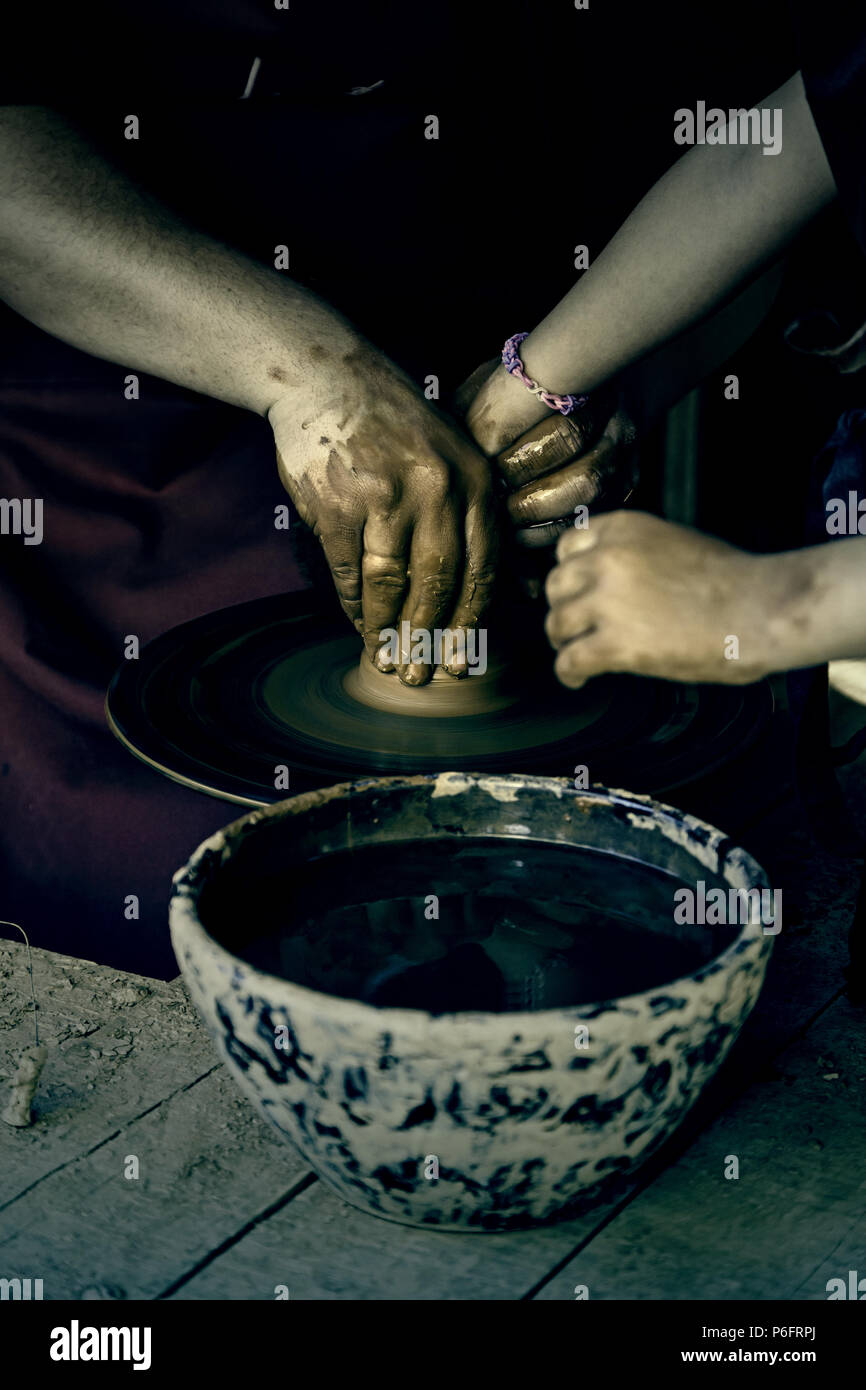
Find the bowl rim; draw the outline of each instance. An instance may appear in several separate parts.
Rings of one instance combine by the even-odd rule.
[[[722,878],[728,889],[771,889],[769,878],[757,861],[726,834],[701,819],[642,794],[595,784],[585,789],[575,790],[571,779],[523,774],[441,773],[364,777],[305,792],[247,812],[202,841],[173,877],[169,911],[171,939],[182,975],[186,974],[180,946],[182,937],[204,951],[235,986],[246,977],[263,983],[275,1006],[320,1015],[323,1007],[337,1006],[342,1024],[373,1024],[378,1033],[405,1031],[436,1033],[461,1025],[472,1028],[482,1024],[488,1039],[499,1032],[513,1037],[566,1018],[578,1021],[591,1019],[599,1031],[606,1031],[605,1019],[624,1014],[637,1015],[650,998],[675,991],[678,985],[701,983],[695,977],[709,971],[705,979],[724,976],[737,959],[768,957],[776,937],[751,917],[723,949],[695,971],[632,994],[539,1010],[502,1012],[458,1011],[433,1015],[424,1010],[371,1004],[356,998],[329,994],[255,967],[220,942],[204,926],[196,910],[205,879],[195,883],[203,860],[212,853],[223,853],[237,837],[249,835],[255,826],[274,820],[289,819],[332,800],[347,799],[382,788],[415,790],[430,787],[432,796],[455,795],[476,785],[498,800],[513,800],[512,791],[524,788],[540,790],[579,804],[587,801],[624,808],[633,824],[654,828],[686,850],[710,872]],[[725,845],[723,864],[718,866],[718,849]]]

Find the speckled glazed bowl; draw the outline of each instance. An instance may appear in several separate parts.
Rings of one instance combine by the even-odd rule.
[[[415,1225],[476,1232],[516,1228],[575,1213],[620,1190],[630,1174],[669,1137],[724,1058],[760,992],[773,939],[754,910],[747,925],[730,929],[725,948],[694,973],[643,993],[537,1012],[428,1014],[326,995],[253,968],[212,937],[199,920],[202,893],[218,893],[228,865],[276,863],[287,873],[317,856],[368,844],[459,835],[513,838],[526,853],[534,840],[584,847],[612,854],[611,872],[622,876],[636,860],[689,880],[736,889],[767,888],[767,881],[756,863],[712,827],[642,797],[601,789],[577,791],[560,779],[442,774],[431,776],[366,780],[308,793],[247,815],[203,843],[176,877],[170,915],[173,946],[187,986],[229,1068],[263,1117],[295,1144],[312,1167],[343,1199],[375,1215]],[[588,1046],[576,1047],[576,1027],[588,1026]]]

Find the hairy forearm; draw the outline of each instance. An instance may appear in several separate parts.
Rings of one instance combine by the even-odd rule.
[[[783,250],[807,222],[835,195],[835,187],[798,74],[763,104],[783,109],[783,142],[780,154],[767,157],[759,145],[702,145],[687,153],[650,191],[588,271],[523,344],[521,351],[527,370],[549,389],[561,392],[589,391],[705,317]]]
[[[42,329],[91,354],[143,371],[263,414],[286,392],[315,390],[325,361],[356,351],[362,339],[331,307],[285,277],[184,224],[107,162],[57,113],[38,107],[0,107],[0,298]]]

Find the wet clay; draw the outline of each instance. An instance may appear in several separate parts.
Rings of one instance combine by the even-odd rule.
[[[292,768],[291,792],[366,776],[464,771],[568,774],[578,763],[591,765],[593,778],[616,786],[669,787],[716,767],[736,748],[750,745],[769,719],[772,705],[768,687],[681,687],[672,682],[634,682],[628,677],[592,680],[579,692],[568,690],[554,679],[552,652],[539,622],[519,622],[513,606],[500,624],[488,623],[488,669],[483,676],[438,677],[428,686],[403,688],[397,676],[358,667],[363,645],[336,607],[321,611],[308,593],[284,594],[207,615],[157,638],[139,662],[125,662],[108,695],[110,725],[126,746],[169,776],[230,799],[265,804],[284,794],[273,770],[279,765]]]
[[[353,699],[370,708],[389,713],[427,717],[456,717],[477,715],[507,708],[519,698],[517,692],[507,680],[505,662],[496,659],[488,660],[487,670],[482,674],[454,678],[439,667],[426,685],[413,687],[404,685],[395,673],[385,673],[378,670],[363,653],[359,663],[345,674],[343,685],[345,690]]]
[[[396,674],[376,671],[354,637],[348,636],[297,648],[276,661],[256,687],[254,705],[273,727],[290,730],[292,739],[305,750],[326,748],[329,758],[340,758],[343,766],[360,771],[370,753],[389,758],[396,771],[404,758],[420,759],[425,769],[463,767],[484,758],[529,749],[575,735],[597,715],[593,691],[581,700],[567,700],[535,680],[536,668],[524,669],[515,661],[490,660],[485,674],[457,679],[439,671],[426,686],[404,687]]]

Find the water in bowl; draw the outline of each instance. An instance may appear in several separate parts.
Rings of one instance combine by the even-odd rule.
[[[230,873],[201,896],[201,921],[218,940],[255,967],[317,990],[378,1005],[422,1009],[430,1012],[535,1010],[600,1001],[659,987],[701,968],[729,944],[737,928],[678,925],[674,919],[676,889],[689,886],[670,873],[610,854],[539,841],[455,837],[419,842],[391,843],[324,855],[304,865],[249,876],[235,884]]]

